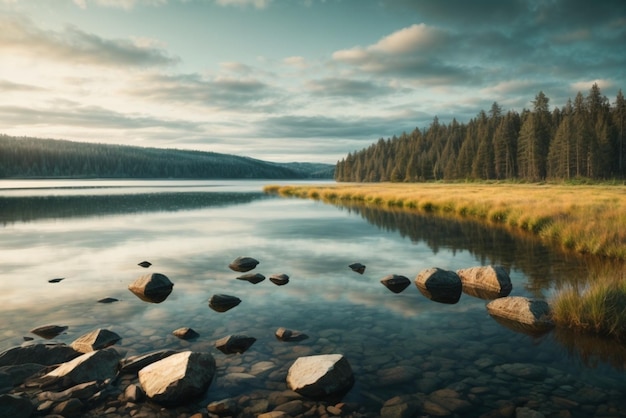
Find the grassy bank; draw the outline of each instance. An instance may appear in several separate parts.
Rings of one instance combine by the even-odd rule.
[[[316,186],[311,185],[285,186],[267,186],[264,192],[320,200],[328,202],[349,202],[408,210],[448,217],[459,217],[496,225],[502,225],[536,235],[545,241],[582,254],[590,254],[626,260],[626,186],[582,185],[574,186],[562,185],[512,184],[462,184],[428,183],[412,184],[379,183],[375,184],[343,184]]]
[[[377,184],[344,184],[317,186],[267,186],[264,192],[325,201],[331,203],[355,203],[416,211],[444,217],[458,217],[506,227],[538,236],[545,241],[580,253],[596,255],[624,261],[626,257],[626,186],[584,185],[490,184],[410,184],[381,183]],[[590,271],[589,282],[578,287],[567,287],[557,292],[550,301],[556,326],[586,333],[613,337],[626,342],[626,272],[605,271]]]

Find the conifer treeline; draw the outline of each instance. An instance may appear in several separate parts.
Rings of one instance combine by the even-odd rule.
[[[532,110],[524,109],[521,114],[511,110],[504,114],[499,104],[494,102],[488,113],[482,111],[465,125],[454,120],[448,124],[440,123],[437,116],[427,129],[404,133],[399,137],[383,139],[365,149],[352,153],[337,163],[334,178],[338,181],[375,182],[383,181],[410,182],[437,180],[476,179],[516,179],[528,181],[551,179],[565,180],[575,178],[605,179],[626,177],[626,101],[620,89],[613,105],[602,93],[595,83],[586,96],[579,92],[573,101],[569,100],[562,108],[549,109],[549,99],[542,91],[536,95]]]

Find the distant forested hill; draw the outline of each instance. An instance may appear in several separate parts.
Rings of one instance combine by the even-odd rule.
[[[600,91],[598,85],[594,84],[586,97],[579,92],[572,103],[570,99],[563,107],[550,110],[548,98],[540,91],[533,101],[533,110],[524,109],[520,115],[514,111],[503,112],[500,106],[494,102],[489,112],[482,111],[467,123],[460,123],[455,120],[448,124],[440,123],[436,116],[429,128],[402,134],[398,137],[383,139],[365,149],[351,153],[337,164],[335,175],[336,181],[376,182],[383,181],[414,182],[435,180],[496,179],[514,179],[527,181],[582,179],[626,179],[626,101],[620,89],[613,104]]]
[[[325,164],[301,163],[279,164],[251,158],[219,153],[138,147],[134,146],[95,144],[69,141],[0,135],[0,178],[30,178],[59,177],[82,178],[175,178],[198,179],[281,179],[332,178],[334,166]]]

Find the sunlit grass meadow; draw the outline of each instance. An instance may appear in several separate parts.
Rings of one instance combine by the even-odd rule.
[[[504,226],[513,230],[534,235],[546,242],[582,254],[589,254],[619,261],[626,261],[626,186],[620,185],[512,184],[458,184],[442,183],[412,184],[378,183],[374,184],[345,184],[308,186],[267,186],[264,192],[296,197],[316,199],[331,203],[355,203],[427,213],[437,216],[470,219],[488,224]],[[594,268],[585,284],[565,287],[557,291],[550,300],[556,326],[579,332],[612,337],[626,342],[626,273],[607,268],[605,272]]]
[[[441,216],[466,218],[490,224],[505,226],[535,235],[545,241],[582,254],[590,254],[626,260],[626,186],[586,185],[551,185],[499,183],[490,184],[462,183],[436,183],[402,184],[395,183],[359,184],[348,183],[332,185],[265,186],[265,192],[289,196],[321,200],[331,203],[347,202],[393,208],[398,208]]]

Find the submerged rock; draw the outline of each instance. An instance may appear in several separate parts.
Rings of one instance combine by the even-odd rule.
[[[76,351],[83,353],[99,350],[113,345],[118,342],[121,338],[119,335],[106,329],[97,329],[78,338],[70,344]]]
[[[348,266],[350,268],[354,271],[360,274],[362,274],[365,272],[366,266],[358,262],[354,263],[353,263]]]
[[[275,335],[278,340],[288,342],[295,342],[304,340],[308,338],[308,335],[304,334],[299,331],[291,330],[281,327],[276,330]]]
[[[381,283],[391,291],[395,293],[400,293],[404,290],[410,285],[410,280],[406,277],[401,275],[391,274],[381,279]]]
[[[211,297],[209,301],[209,307],[218,312],[225,312],[233,308],[241,303],[241,299],[237,298],[238,297],[222,294],[216,294]]]
[[[215,347],[221,351],[225,354],[231,354],[238,353],[240,354],[248,350],[256,340],[256,338],[243,335],[230,335],[225,337],[224,337],[215,342]]]
[[[209,353],[185,351],[167,357],[141,369],[138,374],[140,385],[148,397],[155,402],[166,405],[182,404],[205,393],[209,387],[215,374],[216,367],[214,357]]]
[[[259,261],[251,257],[241,256],[238,257],[229,264],[229,268],[234,271],[241,272],[246,272],[251,270],[255,268],[259,263]]]
[[[140,277],[128,286],[129,290],[143,301],[154,303],[161,303],[169,296],[172,291],[174,285],[167,276],[159,273],[150,273]]]
[[[184,340],[188,340],[193,339],[199,337],[199,334],[194,330],[188,327],[183,327],[173,331],[173,335],[174,335],[179,338]]]
[[[461,280],[464,292],[470,295],[484,299],[490,300],[509,295],[512,289],[512,284],[508,273],[503,266],[492,266],[490,265],[457,270],[457,273]]]
[[[415,284],[421,293],[428,298],[436,302],[450,304],[454,304],[459,301],[462,291],[462,283],[460,278],[455,272],[441,269],[436,267],[423,270],[418,275],[415,280]]]
[[[147,268],[151,266],[153,264],[147,261],[143,261],[139,263],[138,264],[138,265],[144,268]]]
[[[45,339],[51,339],[57,336],[69,328],[67,326],[49,325],[38,327],[29,331],[36,335]]]
[[[237,278],[238,280],[242,280],[247,281],[253,284],[257,284],[265,280],[265,276],[261,274],[257,273],[253,274],[254,273],[248,273],[250,274],[245,274],[238,277]]]
[[[351,388],[354,383],[354,376],[350,365],[346,358],[340,354],[328,354],[303,357],[298,358],[289,369],[287,377],[287,384],[290,389],[304,396],[316,399],[321,399],[333,396],[343,395]]]
[[[281,273],[279,274],[274,274],[269,277],[269,280],[273,282],[275,284],[279,286],[287,285],[285,284],[289,283],[289,277],[287,274]]]

